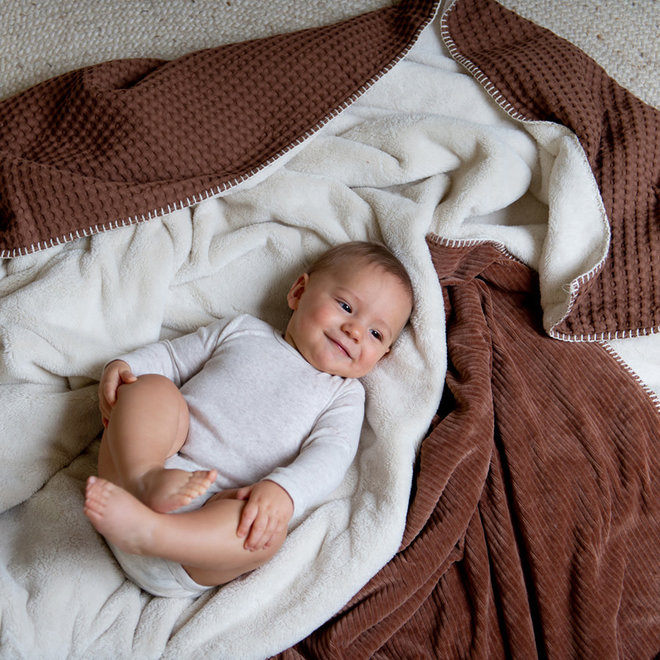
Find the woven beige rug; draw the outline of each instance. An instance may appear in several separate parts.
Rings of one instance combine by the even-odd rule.
[[[52,76],[85,65],[119,57],[144,57],[173,58],[191,50],[329,23],[390,4],[388,0],[116,0],[0,0],[0,99]],[[579,2],[536,0],[501,0],[503,5],[566,38],[599,62],[613,78],[645,101],[660,107],[660,3],[656,0],[583,0]]]

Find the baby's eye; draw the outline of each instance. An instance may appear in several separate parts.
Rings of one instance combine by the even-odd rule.
[[[350,305],[344,301],[339,300],[339,305],[342,309],[348,313],[352,313],[352,309]]]
[[[382,341],[383,337],[381,333],[377,330],[372,330],[370,331],[372,336],[379,341]]]

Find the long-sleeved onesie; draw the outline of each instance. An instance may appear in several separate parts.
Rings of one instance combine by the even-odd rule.
[[[296,513],[318,504],[340,484],[356,452],[364,411],[364,389],[359,381],[330,375],[317,370],[270,325],[249,315],[241,315],[232,320],[220,320],[182,337],[151,344],[119,358],[129,364],[134,374],[159,373],[171,379],[180,389],[190,409],[190,424],[188,437],[181,451],[167,461],[166,467],[190,470],[216,468],[219,475],[209,493],[254,483],[266,478],[280,484],[291,495]]]

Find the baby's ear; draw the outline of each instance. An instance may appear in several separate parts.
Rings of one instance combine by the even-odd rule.
[[[293,310],[297,309],[300,300],[306,288],[309,281],[309,274],[304,273],[298,277],[298,278],[291,287],[287,295],[287,302],[290,309]]]

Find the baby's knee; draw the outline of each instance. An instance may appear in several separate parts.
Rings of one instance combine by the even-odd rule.
[[[136,383],[144,387],[155,388],[160,388],[166,390],[173,388],[178,392],[178,389],[174,383],[167,377],[156,373],[149,373],[138,376]]]
[[[135,382],[122,385],[119,389],[118,396],[124,395],[124,397],[152,397],[157,398],[161,401],[175,402],[184,399],[176,385],[168,378],[159,374],[145,374],[138,377]]]
[[[145,374],[138,377],[135,382],[126,384],[120,386],[117,395],[117,401],[118,407],[133,407],[137,406],[145,411],[158,410],[169,416],[173,415],[186,421],[188,417],[188,406],[183,396],[176,385],[167,377],[157,374]]]

